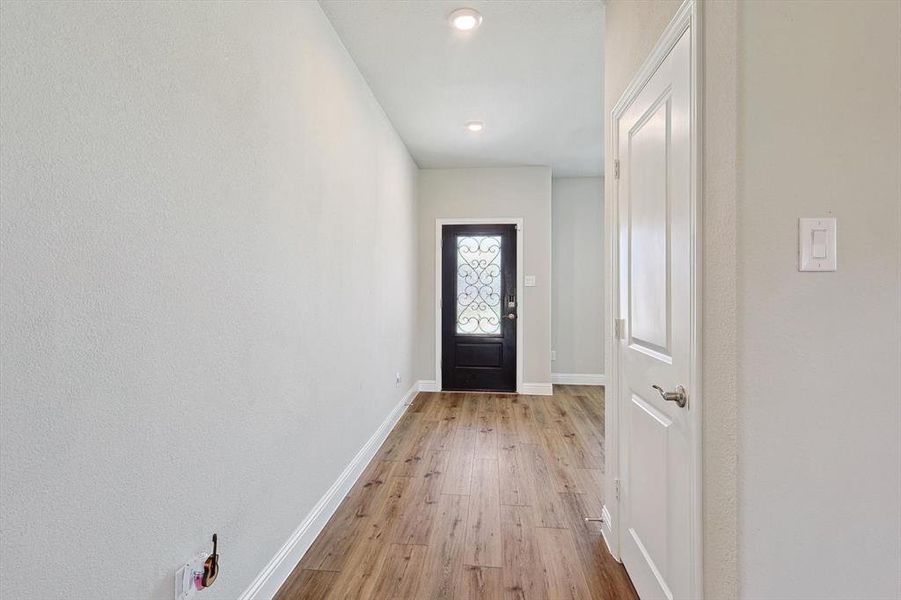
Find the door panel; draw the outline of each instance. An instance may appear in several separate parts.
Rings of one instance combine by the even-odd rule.
[[[618,193],[619,272],[620,280],[619,316],[626,326],[618,347],[620,376],[619,394],[621,446],[621,556],[639,594],[645,600],[656,598],[688,598],[692,593],[691,496],[690,470],[692,441],[688,417],[689,408],[664,399],[652,385],[669,392],[690,384],[691,364],[691,107],[690,31],[686,30],[651,78],[621,114],[617,122],[619,160],[621,166]]]
[[[638,547],[646,561],[653,571],[660,573],[661,568],[665,569],[667,565],[656,565],[654,557],[666,556],[668,543],[666,518],[668,501],[667,488],[659,483],[667,480],[668,435],[672,422],[666,415],[654,408],[652,398],[643,398],[633,392],[629,418],[631,429],[629,453],[631,465],[629,489],[631,514],[629,535]],[[664,572],[660,578],[664,583],[666,579]]]
[[[630,312],[632,343],[665,353],[669,346],[669,254],[667,218],[668,200],[666,191],[668,158],[666,141],[669,119],[668,93],[657,101],[655,106],[644,116],[630,133],[632,166],[640,165],[641,173],[635,173],[632,180],[632,198],[629,228],[630,252],[631,306]]]
[[[518,307],[516,295],[516,225],[457,225],[442,227],[442,389],[450,390],[516,391],[516,343]]]
[[[490,367],[501,368],[503,365],[503,346],[502,342],[494,343],[456,343],[456,367]]]

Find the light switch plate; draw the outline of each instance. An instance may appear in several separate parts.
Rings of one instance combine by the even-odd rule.
[[[524,278],[524,285],[527,287],[532,287],[536,286],[536,277],[534,276],[530,276],[526,275]]]
[[[799,223],[799,271],[836,271],[837,268],[836,218],[800,218]]]

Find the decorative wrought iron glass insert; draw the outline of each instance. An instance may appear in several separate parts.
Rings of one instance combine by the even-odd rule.
[[[501,247],[501,237],[497,235],[489,236],[458,236],[457,241],[456,332],[460,334],[477,335],[499,335],[501,331],[501,300],[502,296],[501,281],[502,266]]]

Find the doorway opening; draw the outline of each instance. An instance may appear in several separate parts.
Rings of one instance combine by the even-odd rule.
[[[702,578],[701,524],[700,278],[700,102],[699,5],[692,0],[685,1],[611,113],[608,149],[614,161],[614,180],[606,218],[609,247],[608,273],[611,286],[608,319],[613,336],[606,410],[607,488],[616,491],[605,498],[603,533],[613,554],[622,560],[640,597],[699,597]]]

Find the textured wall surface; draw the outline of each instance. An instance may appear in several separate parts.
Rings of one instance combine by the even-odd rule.
[[[552,184],[552,349],[556,351],[556,360],[552,362],[552,372],[576,374],[604,374],[604,317],[604,182],[603,178],[554,178]]]
[[[435,227],[437,218],[462,217],[523,217],[524,275],[536,275],[536,286],[524,288],[523,311],[524,332],[523,381],[527,383],[550,383],[550,360],[551,320],[550,297],[551,275],[551,170],[547,167],[521,167],[517,168],[453,169],[422,169],[419,176],[419,242],[420,324],[418,329],[421,345],[417,354],[417,373],[420,379],[435,380]]]
[[[738,595],[738,504],[737,491],[738,447],[737,337],[736,316],[737,298],[736,285],[737,187],[741,164],[737,154],[737,53],[738,49],[737,22],[739,5],[733,1],[703,2],[702,11],[704,46],[703,128],[704,144],[703,174],[702,279],[702,331],[701,348],[703,360],[702,384],[703,400],[703,509],[704,594],[709,599],[734,598]]]
[[[738,281],[740,517],[741,593],[745,598],[842,598],[877,599],[901,598],[901,255],[901,3],[838,1],[824,3],[759,1],[742,4],[739,25],[740,157]],[[823,273],[798,272],[798,217],[837,217],[838,271]]]
[[[3,598],[171,599],[174,570],[219,532],[222,573],[206,599],[236,598],[257,575],[410,386],[416,286],[415,166],[316,3],[9,3],[0,12],[0,135],[2,139],[0,227],[0,336],[0,560]],[[53,558],[53,581],[46,578],[47,557]],[[405,380],[395,387],[396,370]]]

